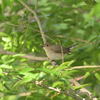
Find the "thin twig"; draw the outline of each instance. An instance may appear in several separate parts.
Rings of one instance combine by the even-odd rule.
[[[56,37],[64,38],[69,39],[73,39],[79,41],[80,41],[87,43],[91,43],[88,41],[76,38],[68,37],[63,36],[59,35],[56,35]]]
[[[100,66],[94,66],[96,65],[92,66],[94,65],[90,66],[76,66],[65,70],[72,70],[77,69],[90,68],[100,68]]]
[[[92,0],[96,3],[98,3],[94,0]]]
[[[73,92],[72,94],[68,91],[67,93],[67,91],[65,92],[58,88],[54,88],[49,86],[47,86],[43,84],[41,83],[43,82],[36,81],[36,83],[35,84],[40,86],[41,87],[51,90],[55,91],[56,92],[64,94],[73,98],[77,100],[82,100],[84,99],[80,97],[75,94],[73,95],[72,96]]]
[[[56,35],[56,37],[58,37],[70,39],[80,41],[90,44],[96,44],[100,42],[100,40],[97,42],[91,42],[77,38],[67,37],[59,35]],[[58,44],[60,43],[58,43],[54,40],[45,34],[44,34],[46,37]],[[40,31],[34,28],[30,27],[29,28],[34,30],[40,33],[42,33]],[[18,26],[20,25],[15,25],[10,23],[6,23],[13,26]],[[23,26],[26,27],[28,26]]]
[[[36,19],[39,26],[40,31],[43,39],[43,42],[46,43],[46,39],[44,33],[40,20],[38,17],[37,13],[29,7],[22,1],[18,0],[21,4],[25,6],[30,12],[34,14],[35,19]]]
[[[36,0],[35,11],[37,12],[38,0]]]
[[[38,16],[35,11],[28,7],[23,1],[18,0],[21,4],[24,5],[30,12],[34,14],[34,16],[37,21],[37,23],[38,23],[43,40],[43,42],[46,43],[45,35],[44,35],[44,32],[39,18],[38,18]],[[89,94],[88,96],[91,98],[93,97],[93,98],[96,98],[93,96],[93,94],[88,91],[88,90],[85,89],[85,91],[83,89],[80,90],[85,94],[85,92],[88,94]],[[77,81],[78,85],[80,85]],[[55,65],[52,64],[54,67]],[[74,79],[71,80],[74,81]],[[90,95],[90,94],[92,94]],[[51,60],[50,60],[51,61]],[[92,95],[92,96],[91,95]]]
[[[89,98],[93,100],[97,100],[97,98],[89,91],[85,88],[82,88],[78,91],[81,93],[82,93],[86,94]],[[78,82],[73,79],[67,79],[76,86],[79,87],[81,86]]]
[[[29,7],[22,1],[18,0],[21,4],[27,8],[31,13],[33,13],[36,20],[39,26],[39,27],[42,37],[44,44],[47,42],[45,36],[41,23],[39,18],[36,12],[36,11],[33,10]],[[54,67],[58,66],[58,65],[55,61],[51,61],[49,58],[50,63],[51,62]]]
[[[27,35],[29,24],[29,22],[27,28],[28,29],[26,29],[24,42],[23,48],[23,52],[21,53],[24,53],[25,43]]]

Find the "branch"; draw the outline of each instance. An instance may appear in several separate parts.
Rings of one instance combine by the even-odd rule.
[[[84,42],[87,43],[89,43],[89,41],[84,40],[76,38],[68,37],[63,36],[59,35],[56,35],[56,37],[64,38],[69,39],[71,39]]]
[[[30,12],[34,14],[35,19],[36,19],[39,26],[40,30],[43,40],[44,43],[46,43],[46,39],[44,33],[40,20],[38,17],[37,13],[35,13],[37,12],[33,10],[29,7],[22,1],[18,0],[21,4],[25,6]]]
[[[69,91],[65,91],[67,92],[60,90],[62,89],[50,87],[43,84],[42,83],[43,81],[38,82],[40,81],[36,81],[35,84],[39,86],[47,89],[52,90],[56,92],[64,94],[73,98],[77,100],[83,100],[83,98],[73,93],[70,93]]]
[[[81,88],[79,91],[79,93],[83,93],[86,94],[89,98],[93,100],[97,100],[97,99],[91,92],[84,88]],[[71,70],[85,68],[99,68],[100,66],[75,66],[75,67],[67,69],[64,70]],[[81,86],[78,82],[73,79],[67,79],[76,86],[79,87]]]
[[[22,55],[24,56],[20,56],[20,57],[29,59],[43,61],[48,60],[48,58],[46,57],[35,57],[27,55]],[[95,100],[96,100],[93,94],[86,89],[85,88],[81,88],[83,89],[80,89],[80,93],[84,93],[85,94],[91,98]],[[19,54],[20,53],[9,52],[11,51],[6,51],[2,49],[0,49],[0,53],[2,54],[13,55]],[[68,79],[72,84],[73,82],[75,86],[80,87],[81,86],[78,82],[73,79]],[[100,66],[95,66],[93,67],[92,65],[92,68],[95,68],[100,67]],[[91,68],[88,66],[86,66],[86,68]],[[54,64],[55,62],[54,60],[54,62],[52,61]],[[78,68],[76,67],[74,68],[73,69]],[[82,68],[82,67],[83,66],[79,67]],[[84,68],[85,68],[85,67],[84,66]],[[69,70],[70,70],[70,69],[69,68]],[[71,70],[72,70],[72,69],[71,69]]]
[[[39,26],[40,30],[44,43],[46,43],[46,41],[44,33],[40,20],[37,15],[36,12],[29,7],[22,1],[18,0],[21,4],[25,6],[30,12],[34,14],[35,19],[36,19]],[[91,94],[88,90],[84,89],[80,89],[82,93],[83,91],[84,94],[88,93],[86,94],[90,94],[88,95],[91,99],[92,98],[96,100],[92,93]],[[49,58],[49,60],[55,68],[55,66],[59,66],[58,65],[55,61],[51,61]],[[76,87],[78,83],[78,87],[79,86],[81,86],[78,82],[74,82],[77,83],[76,85],[75,83]],[[76,81],[73,79],[70,81],[69,79],[70,83],[72,80],[72,82]],[[92,95],[92,96],[91,97],[91,95]],[[86,93],[85,93],[85,92],[86,92]]]
[[[78,91],[81,93],[82,93],[86,94],[89,98],[93,100],[97,100],[97,98],[90,92],[86,89],[84,88],[82,88]],[[78,82],[73,79],[67,79],[76,86],[79,87],[81,86]]]
[[[79,96],[74,93],[70,93],[67,91],[63,91],[60,89],[47,86],[41,83],[44,81],[39,81],[41,82],[37,81],[32,83],[34,83],[34,84],[46,89],[48,89],[59,93],[64,94],[73,98],[76,100],[83,100],[83,98]],[[23,93],[18,94],[18,97],[23,96],[28,96],[32,94],[33,92],[34,94],[34,91],[37,92],[37,90],[35,90],[33,91],[31,91]]]
[[[36,0],[35,12],[36,10],[37,12],[38,0]]]
[[[40,30],[43,40],[44,44],[45,43],[47,42],[45,36],[43,29],[41,24],[40,19],[39,19],[37,14],[36,11],[33,10],[29,7],[22,1],[18,0],[21,4],[27,8],[31,13],[33,13],[36,20],[39,26]],[[58,64],[56,62],[49,59],[49,60],[54,67],[58,66]]]
[[[22,55],[24,56],[20,56],[20,57],[28,59],[36,60],[43,61],[48,60],[48,58],[46,57],[35,57],[28,55]],[[6,51],[2,49],[0,49],[0,53],[2,54],[13,55],[19,54],[20,53],[15,53],[10,51]]]
[[[100,68],[100,66],[94,66],[96,65],[92,66],[77,66],[67,69],[64,70],[72,70],[77,69],[90,68]]]
[[[22,2],[20,0],[18,0],[21,4],[24,5],[30,12],[34,14],[35,19],[37,20],[37,23],[38,23],[42,37],[45,44],[46,43],[46,39],[45,38],[44,32],[42,28],[42,27],[40,20],[38,17],[35,11],[30,8],[23,1]],[[80,89],[83,94],[86,94],[87,93],[87,94],[90,94],[88,95],[90,98],[95,98],[92,93],[89,92],[88,90],[85,89]],[[52,65],[55,67],[55,66],[58,66],[58,64],[55,61],[52,61],[49,59],[50,62],[52,63]],[[75,82],[75,83],[77,83],[77,84],[75,84],[76,86],[82,86],[78,82]],[[71,81],[69,80],[70,82],[74,82],[76,80],[72,79]],[[85,93],[85,92],[87,92]],[[77,84],[78,84],[78,85]],[[91,96],[92,95],[92,96]]]

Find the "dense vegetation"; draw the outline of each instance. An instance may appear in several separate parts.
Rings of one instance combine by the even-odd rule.
[[[87,100],[92,100],[94,97],[100,99],[100,65],[100,8],[100,0],[2,0],[0,3],[0,43],[0,100],[59,100],[83,100],[84,97]],[[61,43],[61,46],[68,47],[74,44],[78,44],[75,48],[70,55],[66,56],[63,63],[60,61],[56,61],[59,65],[58,67],[54,67],[47,58],[45,52],[41,46],[44,44],[43,40],[42,33],[45,33],[46,40],[54,44]],[[84,89],[84,88],[89,92],[85,93],[83,92],[80,94],[79,90]],[[33,11],[36,12],[37,16],[30,10],[29,9],[35,10]],[[41,23],[43,31],[40,28],[39,23]],[[80,85],[77,86],[75,83],[77,81]],[[92,93],[92,97],[89,95],[86,93]],[[72,78],[74,81],[70,82]],[[26,5],[22,4],[23,1]],[[28,8],[26,6],[27,4]]]

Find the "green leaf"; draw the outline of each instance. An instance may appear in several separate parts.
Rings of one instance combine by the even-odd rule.
[[[48,19],[47,14],[46,14],[42,12],[40,13],[45,17],[43,18]]]
[[[97,3],[93,1],[95,0],[84,0],[85,3],[89,5],[93,5],[92,6],[96,4]]]
[[[20,81],[20,85],[31,81],[33,80],[33,77],[28,76],[24,76],[22,80]]]
[[[3,63],[6,64],[8,64],[14,62],[15,58],[10,58],[10,56],[8,55],[3,55],[1,58]]]
[[[35,70],[33,69],[35,68],[28,67],[23,69],[22,68],[21,73],[25,73],[31,71]]]
[[[6,4],[8,6],[11,8],[12,8],[14,1],[15,0],[3,0]]]
[[[2,69],[0,67],[0,76],[4,76]]]
[[[1,4],[2,12],[3,14],[5,7],[6,9],[6,5],[5,0],[2,0]]]
[[[67,66],[58,66],[52,70],[56,71],[60,71],[67,68]]]
[[[54,69],[52,70],[57,71],[61,70],[66,69],[71,66],[72,63],[76,61],[74,60],[66,62],[65,62],[59,66],[54,68]]]
[[[18,81],[14,84],[10,90],[14,89],[15,88],[20,85],[21,81],[20,79],[19,81]]]
[[[92,9],[90,13],[89,13],[85,19],[84,24],[87,22],[88,22],[88,21],[94,14],[94,9]]]
[[[0,64],[0,68],[8,69],[12,69],[12,66],[3,64],[1,66]]]
[[[95,13],[96,16],[100,16],[100,12],[99,14],[100,10],[100,3],[97,3],[92,9],[85,20],[84,25]]]
[[[99,52],[98,57],[99,63],[100,61],[100,54]]]
[[[0,48],[3,49],[4,49],[4,47],[1,43],[0,45]]]
[[[100,82],[100,74],[96,72],[95,75],[95,76]]]
[[[39,73],[34,74],[32,73],[27,72],[25,73],[22,72],[18,73],[26,76],[27,76],[31,78],[31,77],[35,79],[39,74]]]
[[[85,76],[84,77],[85,80],[87,77],[91,75],[90,72],[86,72]]]
[[[3,86],[4,87],[2,83],[0,81],[0,90],[3,91],[4,90]]]
[[[5,33],[1,32],[0,32],[0,36],[3,37],[9,36]]]
[[[54,82],[52,86],[53,87],[55,87],[59,85],[63,84],[63,82],[57,81],[58,82]]]
[[[47,61],[44,61],[43,64],[44,68],[45,67],[51,62]]]
[[[49,69],[37,68],[36,70],[42,71],[46,73],[46,74],[50,74],[59,75],[61,73],[59,72],[53,71]]]
[[[21,72],[19,73],[25,75],[22,80],[17,83],[13,86],[13,88],[19,85],[32,81],[32,80],[37,78],[38,75],[39,77],[39,73],[34,74],[32,73],[23,73]]]
[[[93,60],[96,61],[97,61],[97,58],[100,52],[100,49],[97,49],[97,51],[96,49],[94,53],[93,51]]]
[[[100,16],[100,3],[98,3],[94,6],[93,10],[94,8],[94,13],[96,16]]]
[[[70,87],[70,82],[67,80],[69,79],[67,79],[63,77],[64,78],[60,78],[59,81],[64,82],[67,87],[68,91]]]
[[[69,70],[68,72],[68,70],[64,71],[61,71],[62,74],[61,77],[64,77],[68,79],[71,79],[72,77],[68,75]]]
[[[75,60],[70,60],[72,61],[65,62],[59,66],[69,66],[67,67],[71,66],[71,64],[75,62]]]
[[[73,86],[71,87],[76,91],[80,89],[88,86],[92,84],[85,84],[83,85],[79,86],[81,87]]]

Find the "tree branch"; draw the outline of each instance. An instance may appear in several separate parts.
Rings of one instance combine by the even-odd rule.
[[[83,100],[83,98],[73,93],[70,93],[69,91],[65,91],[67,92],[60,90],[62,89],[50,87],[43,84],[42,83],[43,81],[38,82],[40,81],[36,81],[35,84],[39,86],[47,89],[52,90],[56,92],[64,94],[73,98],[77,100]]]
[[[74,93],[67,91],[62,91],[61,89],[50,87],[41,83],[44,81],[39,81],[41,82],[37,81],[35,82],[31,82],[34,84],[39,86],[40,87],[50,90],[57,92],[61,94],[66,94],[64,95],[69,96],[75,99],[76,100],[83,100],[83,98],[78,95],[77,95]],[[23,93],[18,94],[18,97],[23,96],[28,96],[35,92],[38,92],[36,90],[34,91],[35,90]]]
[[[21,55],[23,56],[18,56],[20,57],[28,59],[35,60],[44,61],[49,59],[46,57],[35,57],[28,55]],[[16,55],[20,53],[15,53],[10,51],[6,51],[2,49],[0,49],[0,53],[3,54],[12,55]]]
[[[40,30],[43,40],[44,44],[45,43],[47,42],[45,37],[43,29],[41,24],[40,19],[39,19],[37,14],[36,11],[33,10],[29,7],[22,1],[18,0],[21,4],[25,6],[30,12],[34,14],[35,19],[36,19],[39,26]]]
[[[86,89],[85,88],[81,88],[79,91],[79,93],[83,93],[87,95],[90,99],[95,100],[97,100],[97,98],[90,92]],[[74,80],[73,82],[73,79],[67,79],[76,86],[79,87],[81,86],[78,82]]]
[[[47,42],[45,36],[43,29],[41,24],[40,19],[39,19],[37,14],[36,11],[33,10],[29,7],[22,1],[22,2],[19,0],[18,0],[21,4],[27,8],[31,13],[33,13],[36,20],[39,26],[40,30],[43,40],[44,44],[45,43]],[[49,60],[54,67],[58,66],[58,65],[55,61],[51,61],[49,58]]]
[[[40,30],[44,43],[46,43],[46,41],[43,29],[39,18],[38,17],[38,16],[34,10],[33,10],[29,7],[22,1],[18,0],[21,4],[25,6],[30,12],[34,14],[35,19],[36,19],[39,26]],[[97,99],[93,96],[93,94],[89,92],[89,91],[84,88],[83,88],[81,89],[80,89],[82,93],[86,94],[87,93],[89,97],[89,98],[93,98],[95,100]],[[59,66],[58,65],[55,61],[51,61],[49,58],[49,60],[55,68],[55,66]],[[74,82],[78,84],[74,84],[79,87],[80,86],[82,86],[77,82]],[[73,83],[73,82],[76,80],[73,79],[69,80],[69,81]],[[92,96],[91,97],[91,95],[92,95]]]

